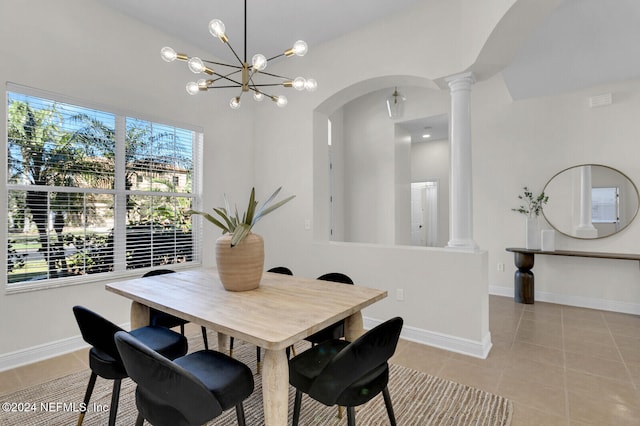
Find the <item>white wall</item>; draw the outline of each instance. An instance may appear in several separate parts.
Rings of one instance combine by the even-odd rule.
[[[581,159],[582,136],[566,141],[566,151],[549,161],[548,156],[562,150],[548,141],[546,152],[518,142],[523,132],[533,136],[540,118],[524,127],[510,123],[513,115],[498,83],[495,95],[489,81],[473,88],[475,240],[490,252],[462,253],[439,249],[328,243],[326,212],[317,208],[314,200],[327,195],[326,162],[326,118],[342,104],[373,90],[394,86],[400,77],[408,85],[435,89],[433,82],[469,69],[498,22],[516,0],[495,0],[479,3],[474,0],[425,0],[408,10],[312,49],[305,58],[274,64],[274,72],[315,77],[320,85],[317,93],[288,93],[289,105],[285,110],[263,105],[232,112],[215,94],[194,98],[183,95],[189,72],[175,64],[167,65],[158,58],[159,46],[181,44],[169,37],[106,8],[92,0],[0,2],[0,36],[12,42],[0,44],[0,81],[10,81],[129,110],[147,112],[154,116],[202,126],[205,130],[205,209],[220,203],[222,191],[241,201],[253,183],[263,195],[284,184],[284,194],[297,194],[296,199],[260,223],[256,230],[265,236],[268,265],[288,265],[299,275],[316,276],[329,270],[340,270],[353,276],[358,283],[388,290],[391,297],[364,312],[374,322],[397,314],[406,317],[405,327],[411,338],[481,356],[490,348],[487,297],[488,280],[507,289],[512,288],[512,277],[495,275],[491,266],[498,260],[508,263],[505,245],[520,245],[521,222],[508,210],[522,182],[535,186],[559,164]],[[0,355],[14,353],[78,337],[70,307],[77,303],[89,305],[121,323],[128,321],[128,302],[105,293],[101,283],[8,296],[0,294]],[[588,158],[602,154],[605,161],[624,170],[619,154],[594,145]],[[622,237],[603,242],[601,249],[631,250],[631,239]],[[555,1],[520,0],[517,4],[534,4],[541,11]],[[580,294],[582,287],[569,282],[560,290]],[[405,303],[394,299],[395,289],[405,289]],[[206,239],[212,241],[218,233],[206,227]],[[622,290],[611,298],[637,297]],[[212,263],[212,250],[206,250],[205,263]],[[627,270],[624,282],[638,279]],[[498,121],[477,121],[485,115]],[[587,280],[595,290],[597,277]],[[324,146],[315,146],[314,140],[325,140]],[[619,268],[606,266],[620,276]],[[563,133],[560,121],[554,130]],[[0,119],[0,133],[6,131]],[[638,173],[629,171],[634,180]]]
[[[411,144],[411,138],[410,133],[396,125],[394,128],[394,164],[395,171],[394,176],[394,190],[395,194],[393,202],[395,208],[394,215],[394,243],[400,245],[411,245],[411,175],[412,171],[411,166],[411,157],[412,153]]]
[[[395,244],[395,142],[393,122],[383,115],[385,110],[384,97],[377,91],[354,100],[344,107],[344,139],[345,177],[344,181],[345,195],[345,241],[387,244]]]
[[[559,95],[512,102],[502,79],[499,75],[473,86],[472,95],[475,241],[489,252],[489,281],[494,292],[511,295],[513,291],[513,255],[504,251],[505,247],[524,247],[524,217],[509,209],[519,206],[517,196],[525,185],[538,193],[554,174],[570,166],[588,163],[604,164],[624,172],[637,186],[640,181],[640,167],[637,160],[640,148],[636,142],[640,129],[637,113],[640,109],[640,79],[595,87]],[[605,260],[551,256],[536,256],[534,270],[536,291],[540,293],[537,299],[629,312],[640,313],[640,271],[636,261]],[[556,249],[625,253],[638,253],[637,242],[640,238],[640,222],[636,219],[629,227],[619,234],[604,239],[580,240],[556,234]],[[589,108],[589,97],[604,93],[613,93],[613,105],[597,108]],[[497,263],[506,263],[506,272],[497,271]]]
[[[189,97],[183,89],[191,74],[182,64],[167,64],[160,59],[159,49],[165,45],[181,46],[179,42],[138,22],[133,21],[93,0],[25,1],[0,2],[0,78],[3,88],[7,81],[135,113],[145,114],[147,118],[202,126],[205,133],[204,207],[208,209],[221,203],[223,191],[241,195],[243,203],[253,182],[252,128],[241,125],[250,115],[250,111],[230,113],[226,100],[220,101],[215,95],[207,97]],[[0,371],[4,364],[14,362],[13,353],[27,350],[25,361],[32,357],[47,356],[47,349],[40,346],[55,343],[54,350],[66,351],[77,343],[78,330],[71,309],[74,304],[83,304],[122,324],[129,322],[129,301],[104,291],[104,282],[11,295],[0,294],[0,356]],[[205,241],[215,239],[219,233],[207,226]],[[205,262],[213,262],[212,250],[205,250]],[[0,117],[6,117],[6,101],[0,104]],[[6,135],[6,124],[4,118],[0,122],[0,134]],[[6,245],[0,245],[0,256],[6,256]],[[5,193],[5,183],[3,179],[0,185],[1,193]],[[3,227],[0,231],[3,242],[7,237]],[[7,160],[2,160],[0,167],[5,170]],[[7,223],[4,210],[1,223]]]
[[[342,214],[345,228],[339,235],[334,235],[333,241],[342,241],[387,244],[410,244],[410,183],[419,179],[437,179],[441,181],[440,216],[444,218],[440,223],[440,247],[444,247],[448,239],[448,201],[449,149],[447,141],[411,144],[409,135],[400,131],[400,123],[448,113],[450,100],[447,91],[422,87],[405,86],[397,89],[407,97],[404,117],[393,120],[388,117],[385,100],[395,89],[390,87],[365,94],[352,100],[331,115],[339,117],[342,131],[334,140],[335,177],[334,188],[343,191],[339,199],[343,201],[334,213],[334,220]]]
[[[478,28],[461,30],[461,5],[468,2],[423,1],[410,10],[312,49],[302,61],[291,61],[273,66],[290,74],[312,76],[319,81],[318,91],[312,94],[292,92],[286,114],[269,108],[255,109],[255,126],[266,136],[256,148],[256,157],[264,160],[256,164],[256,176],[264,187],[284,186],[287,192],[297,194],[297,199],[267,219],[261,232],[265,238],[268,265],[283,264],[291,267],[296,274],[313,277],[330,270],[338,270],[353,276],[357,283],[388,290],[390,297],[364,313],[376,319],[384,319],[393,313],[411,319],[405,323],[408,329],[417,330],[416,339],[436,344],[435,335],[444,336],[450,348],[464,340],[474,348],[469,351],[478,354],[488,348],[488,305],[486,296],[488,292],[486,253],[460,253],[439,249],[330,243],[325,235],[328,224],[326,162],[326,119],[345,103],[368,93],[402,84],[430,89],[436,88],[433,80],[465,70],[470,64],[461,65],[459,40],[474,37]],[[489,16],[499,16],[505,2],[495,9],[492,2],[478,12],[486,23],[495,21]],[[283,167],[273,167],[270,162],[277,159],[272,149],[289,150],[291,160]],[[405,290],[405,295],[412,303],[395,302],[395,290],[400,287]],[[306,230],[303,224],[312,221],[312,229]],[[492,32],[482,25],[481,34]],[[429,17],[429,25],[424,25],[424,17]],[[452,289],[467,289],[456,293]]]

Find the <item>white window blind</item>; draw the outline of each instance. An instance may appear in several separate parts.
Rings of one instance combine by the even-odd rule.
[[[95,274],[119,273],[165,265],[194,263],[200,260],[197,250],[200,236],[195,234],[190,217],[185,211],[199,206],[198,176],[202,138],[202,132],[79,105],[75,102],[62,101],[49,94],[42,96],[10,90],[8,94],[7,117],[7,281],[8,289],[49,286],[86,279]]]

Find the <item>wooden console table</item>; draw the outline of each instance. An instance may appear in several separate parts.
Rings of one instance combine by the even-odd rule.
[[[548,251],[534,250],[523,248],[506,248],[506,251],[513,252],[515,266],[519,269],[515,272],[514,281],[514,298],[517,303],[534,304],[534,275],[531,270],[534,265],[534,254],[579,257],[640,261],[640,254],[607,253],[603,252],[571,251],[564,250]]]

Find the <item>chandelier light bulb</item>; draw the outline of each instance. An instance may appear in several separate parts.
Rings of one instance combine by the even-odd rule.
[[[186,89],[187,93],[191,95],[195,95],[200,91],[198,83],[194,82],[189,82],[188,84],[187,82]]]
[[[169,62],[173,62],[177,58],[177,54],[175,50],[170,47],[164,46],[161,50],[161,57],[164,61]]]
[[[229,104],[232,109],[236,109],[240,108],[240,97],[238,96],[231,99]]]
[[[316,91],[318,85],[316,80],[312,78],[310,78],[306,80],[304,87],[307,91],[312,92]]]
[[[187,62],[188,67],[192,72],[197,74],[202,72],[206,69],[203,62],[200,58],[196,57],[191,57]]]
[[[266,68],[267,64],[267,60],[265,56],[261,54],[255,54],[252,58],[252,66],[254,71],[262,71]]]
[[[217,19],[214,19],[209,22],[209,32],[214,36],[221,39],[225,38],[225,31],[226,29],[224,24],[221,20]]]
[[[258,91],[254,91],[253,96],[254,100],[259,102],[263,100],[264,98],[264,97],[263,93]]]
[[[282,108],[286,106],[288,102],[287,98],[285,96],[281,95],[277,97],[276,98],[276,102],[277,106]]]
[[[294,79],[292,84],[293,88],[299,91],[304,90],[305,88],[306,80],[302,77],[298,77]]]
[[[208,81],[205,79],[199,79],[197,82],[197,83],[199,90],[204,90],[205,92],[208,88]]]
[[[308,51],[308,47],[306,43],[303,40],[299,40],[294,43],[293,47],[293,51],[295,55],[300,56],[304,56]]]

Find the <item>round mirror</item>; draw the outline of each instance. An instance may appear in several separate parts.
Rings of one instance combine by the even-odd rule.
[[[619,171],[610,167],[596,164],[585,164],[571,167],[561,171],[555,175],[549,180],[544,188],[545,195],[549,196],[548,204],[544,206],[543,215],[550,225],[560,233],[570,237],[582,239],[593,239],[607,237],[621,231],[629,225],[637,215],[639,206],[639,195],[637,187],[628,177]]]

